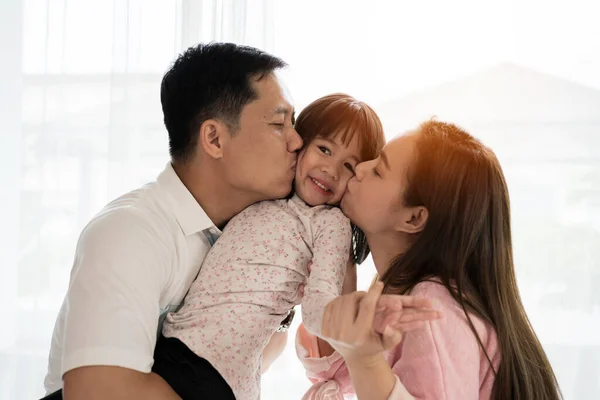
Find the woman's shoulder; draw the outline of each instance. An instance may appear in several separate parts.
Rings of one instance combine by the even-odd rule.
[[[431,300],[435,308],[443,313],[443,320],[449,319],[453,321],[458,320],[461,322],[467,322],[464,311],[459,303],[452,295],[447,287],[438,279],[432,279],[420,282],[411,289],[409,293],[410,295],[420,297],[425,297]]]
[[[466,331],[472,332],[469,321],[471,321],[484,345],[488,344],[492,347],[495,347],[496,340],[496,333],[491,323],[474,313],[469,311],[467,319],[467,314],[461,305],[450,292],[448,288],[437,279],[419,282],[410,292],[411,295],[422,297],[426,297],[432,300],[436,309],[440,310],[443,314],[443,319],[439,321],[439,326],[443,328],[445,326],[454,330],[460,326]]]
[[[411,289],[409,294],[413,296],[428,297],[433,299],[444,300],[451,300],[451,303],[459,303],[455,301],[447,287],[437,278],[433,278],[431,279],[422,281],[418,283]],[[445,301],[446,305],[448,305]]]

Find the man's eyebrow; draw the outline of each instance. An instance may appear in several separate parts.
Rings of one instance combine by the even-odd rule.
[[[381,153],[381,158],[384,164],[388,170],[390,170],[390,166],[388,158],[385,152],[383,150]]]
[[[291,111],[293,114],[293,110],[292,110],[288,107],[283,106],[279,106],[273,110],[273,114],[282,114],[286,115],[290,113]]]
[[[287,107],[283,106],[280,106],[273,110],[273,114],[283,114],[285,118],[288,114],[292,114],[291,115],[292,124],[295,124],[295,110],[292,108]]]

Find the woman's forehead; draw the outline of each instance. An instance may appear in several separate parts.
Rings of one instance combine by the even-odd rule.
[[[387,143],[383,151],[389,164],[389,169],[395,172],[403,171],[412,160],[416,147],[416,135],[412,133],[408,133],[396,137]]]

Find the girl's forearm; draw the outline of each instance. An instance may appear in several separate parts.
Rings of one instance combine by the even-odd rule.
[[[354,292],[357,290],[357,273],[356,269],[357,267],[355,263],[349,260],[347,266],[346,272],[342,288],[342,295]],[[326,341],[318,337],[318,344],[319,352],[321,357],[325,357],[330,355],[334,353],[335,351],[331,345]]]

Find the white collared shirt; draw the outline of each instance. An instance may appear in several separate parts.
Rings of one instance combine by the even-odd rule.
[[[62,377],[65,372],[83,366],[102,365],[119,366],[147,373],[151,371],[157,331],[161,315],[178,307],[196,276],[206,254],[220,233],[181,181],[169,163],[156,181],[124,195],[110,203],[84,227],[78,242],[68,290],[55,325],[51,346],[48,371],[44,383],[47,394],[62,388]]]

